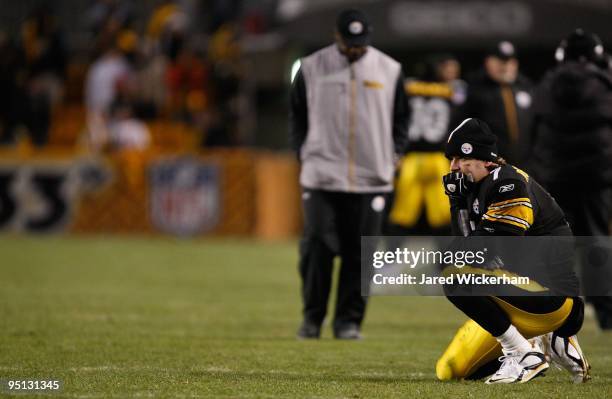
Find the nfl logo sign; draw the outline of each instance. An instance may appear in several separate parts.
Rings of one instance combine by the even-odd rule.
[[[161,231],[177,235],[186,236],[193,235],[211,230],[216,226],[219,221],[221,212],[219,167],[214,164],[200,162],[195,159],[187,158],[181,159],[160,161],[152,166],[150,177],[151,185],[151,220],[154,226]]]

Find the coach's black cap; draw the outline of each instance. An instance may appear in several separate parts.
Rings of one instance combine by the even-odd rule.
[[[509,41],[505,40],[499,42],[494,46],[490,48],[487,53],[487,56],[493,56],[499,58],[503,60],[508,60],[512,58],[516,58],[516,53],[515,46]]]
[[[497,138],[485,122],[476,118],[469,118],[464,120],[461,124],[450,133],[446,147],[445,154],[448,159],[452,159],[453,157],[472,158],[487,161],[495,161],[498,157],[496,141],[497,143]]]
[[[336,23],[336,28],[347,46],[352,47],[360,47],[369,44],[370,35],[371,31],[371,27],[367,18],[361,11],[353,9],[343,10],[338,16]]]

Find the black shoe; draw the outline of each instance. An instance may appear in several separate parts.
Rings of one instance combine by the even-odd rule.
[[[297,339],[320,339],[320,326],[314,323],[308,321],[304,321],[300,327],[297,332]]]
[[[362,339],[362,335],[361,335],[359,326],[355,324],[348,324],[334,329],[334,336],[336,339],[351,340],[358,340]]]

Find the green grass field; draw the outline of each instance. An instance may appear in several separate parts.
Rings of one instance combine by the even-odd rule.
[[[62,379],[65,388],[53,397],[110,398],[115,397],[160,397],[183,398],[214,397],[290,398],[295,397],[340,398],[453,397],[603,398],[612,396],[612,335],[597,331],[593,318],[587,318],[580,341],[593,366],[593,380],[587,384],[571,385],[566,374],[555,369],[527,385],[487,386],[482,382],[437,383],[434,372],[435,362],[464,318],[442,298],[408,297],[373,297],[364,328],[365,340],[358,342],[333,341],[328,326],[321,341],[298,341],[293,337],[300,321],[299,282],[296,269],[297,251],[295,242],[273,244],[228,240],[184,241],[138,238],[32,238],[1,236],[0,247],[0,379]]]

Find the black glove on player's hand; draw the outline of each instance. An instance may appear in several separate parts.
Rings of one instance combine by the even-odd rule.
[[[443,182],[445,193],[451,201],[451,205],[459,205],[463,208],[467,207],[467,196],[470,191],[471,182],[469,182],[467,176],[460,172],[452,172],[443,176]]]

